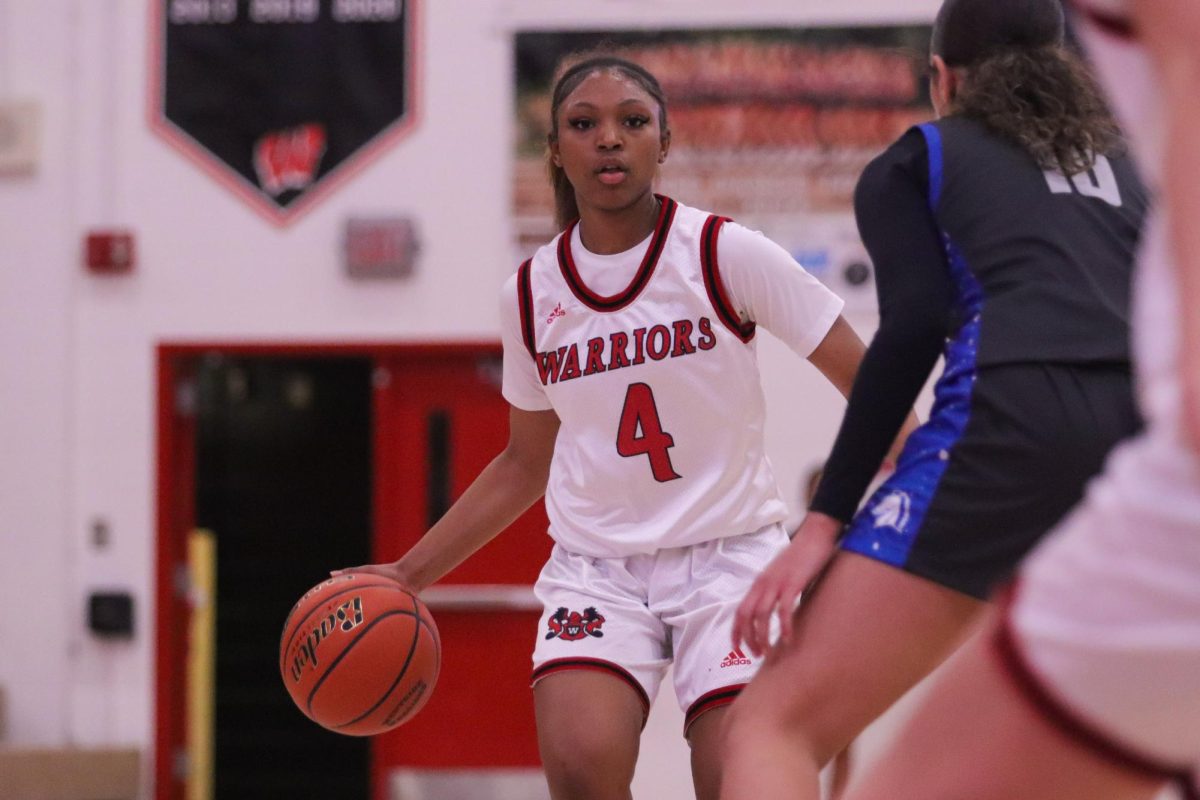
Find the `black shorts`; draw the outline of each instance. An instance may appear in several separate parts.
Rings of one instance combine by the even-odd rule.
[[[1082,497],[1087,482],[1101,471],[1105,458],[1114,445],[1140,429],[1129,368],[1123,365],[1015,364],[981,368],[952,387],[940,381],[932,417],[909,437],[894,474],[879,488],[855,518],[841,544],[845,550],[874,558],[982,600],[1013,571],[1018,562]]]

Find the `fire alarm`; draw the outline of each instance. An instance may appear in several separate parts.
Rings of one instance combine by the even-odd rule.
[[[135,246],[133,234],[129,231],[109,230],[88,232],[85,242],[85,265],[90,272],[98,274],[119,274],[131,272],[135,262]]]

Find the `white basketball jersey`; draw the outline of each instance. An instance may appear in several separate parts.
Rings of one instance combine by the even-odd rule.
[[[550,404],[561,419],[546,496],[551,535],[567,550],[591,557],[622,557],[747,533],[784,519],[787,512],[763,448],[765,406],[756,359],[753,325],[740,322],[721,286],[716,243],[724,220],[662,198],[661,213],[646,254],[629,287],[614,296],[598,296],[583,283],[572,257],[571,228],[540,249],[519,271],[517,281],[523,339]]]
[[[1078,0],[1081,36],[1131,144],[1141,172],[1152,190],[1159,191],[1164,167],[1162,160],[1165,125],[1163,102],[1147,52],[1139,43],[1129,19],[1126,0]],[[1133,322],[1133,340],[1141,408],[1146,417],[1154,421],[1156,432],[1174,439],[1180,429],[1182,395],[1178,374],[1180,322],[1175,275],[1163,213],[1152,211],[1147,222],[1135,275]]]

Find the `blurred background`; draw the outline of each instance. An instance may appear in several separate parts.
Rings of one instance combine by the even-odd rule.
[[[499,288],[521,260],[554,234],[542,156],[553,67],[562,56],[603,43],[655,71],[669,96],[674,142],[660,191],[764,231],[847,300],[846,316],[865,340],[877,324],[870,264],[857,240],[849,200],[861,167],[909,125],[930,117],[922,66],[936,0],[768,0],[740,3],[690,0],[0,0],[0,524],[0,798],[142,799],[311,798],[390,800],[542,797],[527,676],[539,611],[528,589],[550,546],[538,507],[429,595],[445,643],[445,669],[432,701],[416,720],[385,736],[363,741],[324,732],[292,707],[277,674],[278,634],[290,605],[331,568],[398,557],[448,506],[506,441],[506,406],[499,392]],[[809,474],[832,444],[844,403],[816,371],[764,332],[758,348],[768,400],[768,450],[798,520]],[[682,716],[667,681],[647,725],[633,794],[665,800],[692,796]],[[856,771],[888,738],[903,705],[856,744]]]

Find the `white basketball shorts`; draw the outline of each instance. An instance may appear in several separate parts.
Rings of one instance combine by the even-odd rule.
[[[742,651],[731,649],[731,631],[735,611],[751,585],[767,564],[787,546],[789,539],[782,525],[774,524],[753,533],[623,558],[594,558],[571,553],[556,545],[534,588],[545,608],[533,656],[533,683],[564,670],[584,669],[604,672],[630,684],[648,710],[669,665],[674,664],[674,687],[688,728],[702,713],[732,702],[758,669],[759,660]]]
[[[1030,558],[1021,572],[997,642],[1010,672],[1046,713],[1105,756],[1143,772],[1178,778],[1200,764],[1200,461],[1173,438],[1152,430],[1115,450],[1102,476],[1093,483],[1084,502]]]

